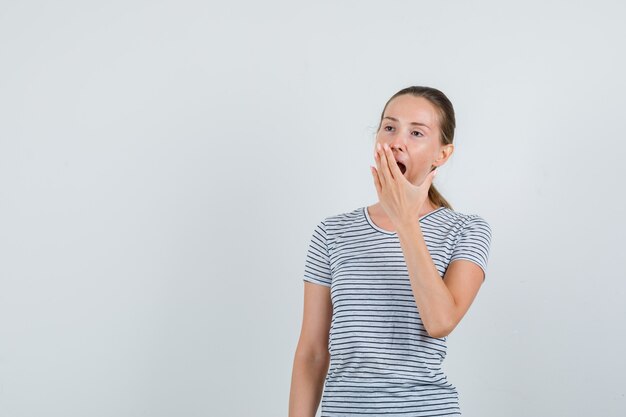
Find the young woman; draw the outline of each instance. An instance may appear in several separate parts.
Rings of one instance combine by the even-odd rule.
[[[314,229],[307,254],[304,275],[304,308],[302,328],[294,360],[289,405],[289,417],[314,417],[321,399],[321,417],[360,416],[412,417],[460,415],[459,397],[455,386],[450,383],[442,370],[447,337],[467,312],[485,278],[491,235],[490,225],[478,214],[464,214],[453,210],[432,183],[437,171],[452,156],[455,118],[452,104],[440,90],[427,87],[409,87],[394,94],[385,105],[377,131],[374,155],[376,166],[370,168],[379,201],[375,204],[325,218]]]

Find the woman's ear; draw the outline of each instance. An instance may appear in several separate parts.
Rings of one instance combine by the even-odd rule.
[[[453,144],[450,144],[443,146],[440,152],[440,156],[434,161],[443,161],[439,166],[443,165],[452,154],[454,150],[454,146]],[[433,165],[431,171],[436,168],[438,167]]]

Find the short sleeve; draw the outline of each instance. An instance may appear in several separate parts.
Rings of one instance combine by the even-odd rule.
[[[451,255],[450,262],[457,259],[464,259],[472,261],[481,267],[485,275],[484,280],[486,277],[486,272],[489,255],[491,239],[492,235],[490,226],[488,222],[478,215],[473,215],[470,219],[464,226],[462,230]]]
[[[331,287],[331,278],[330,263],[327,242],[326,226],[324,220],[316,225],[313,231],[307,253],[305,262],[304,277],[302,280]]]

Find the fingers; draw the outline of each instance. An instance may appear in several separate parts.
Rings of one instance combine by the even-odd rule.
[[[381,156],[383,174],[385,174],[386,178],[396,180],[405,179],[403,174],[395,160],[392,149],[386,143],[381,148],[378,144]]]
[[[376,149],[374,155],[376,163],[376,168],[380,185],[383,186],[386,184],[384,173],[382,168],[382,164],[380,152],[380,144],[377,144]]]
[[[382,168],[381,167],[384,177],[385,177],[385,181],[393,179],[393,176],[390,170],[388,159],[387,150],[387,144],[384,145],[384,147],[379,144],[380,150],[379,154],[379,158],[381,162]]]
[[[384,152],[386,156],[388,162],[388,166],[390,170],[391,174],[394,179],[404,178],[400,169],[398,165],[395,161],[395,158],[391,149],[386,143],[384,147]]]
[[[438,170],[436,167],[435,169],[434,169],[428,173],[426,177],[420,186],[420,187],[424,187],[425,186],[428,188],[430,188],[430,184],[431,185]]]
[[[376,169],[377,168],[371,167],[371,171],[373,176],[374,183],[377,193],[380,199],[381,189],[381,185],[378,173]]]
[[[372,166],[371,169],[374,181],[375,186],[379,199],[380,199],[382,188],[381,184],[382,178],[380,178],[381,174],[380,173],[380,165],[378,155],[378,150],[376,149],[375,148],[374,157],[376,165],[376,168]]]

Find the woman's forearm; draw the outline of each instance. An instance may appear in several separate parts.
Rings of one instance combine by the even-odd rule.
[[[327,374],[330,361],[330,355],[318,357],[296,353],[293,364],[292,376],[289,403],[289,417],[314,417],[318,408],[323,391],[324,383]]]
[[[397,231],[407,267],[413,293],[421,319],[429,335],[437,338],[446,336],[449,332],[455,307],[455,300],[440,276],[426,245],[419,223],[412,219],[404,222]]]

